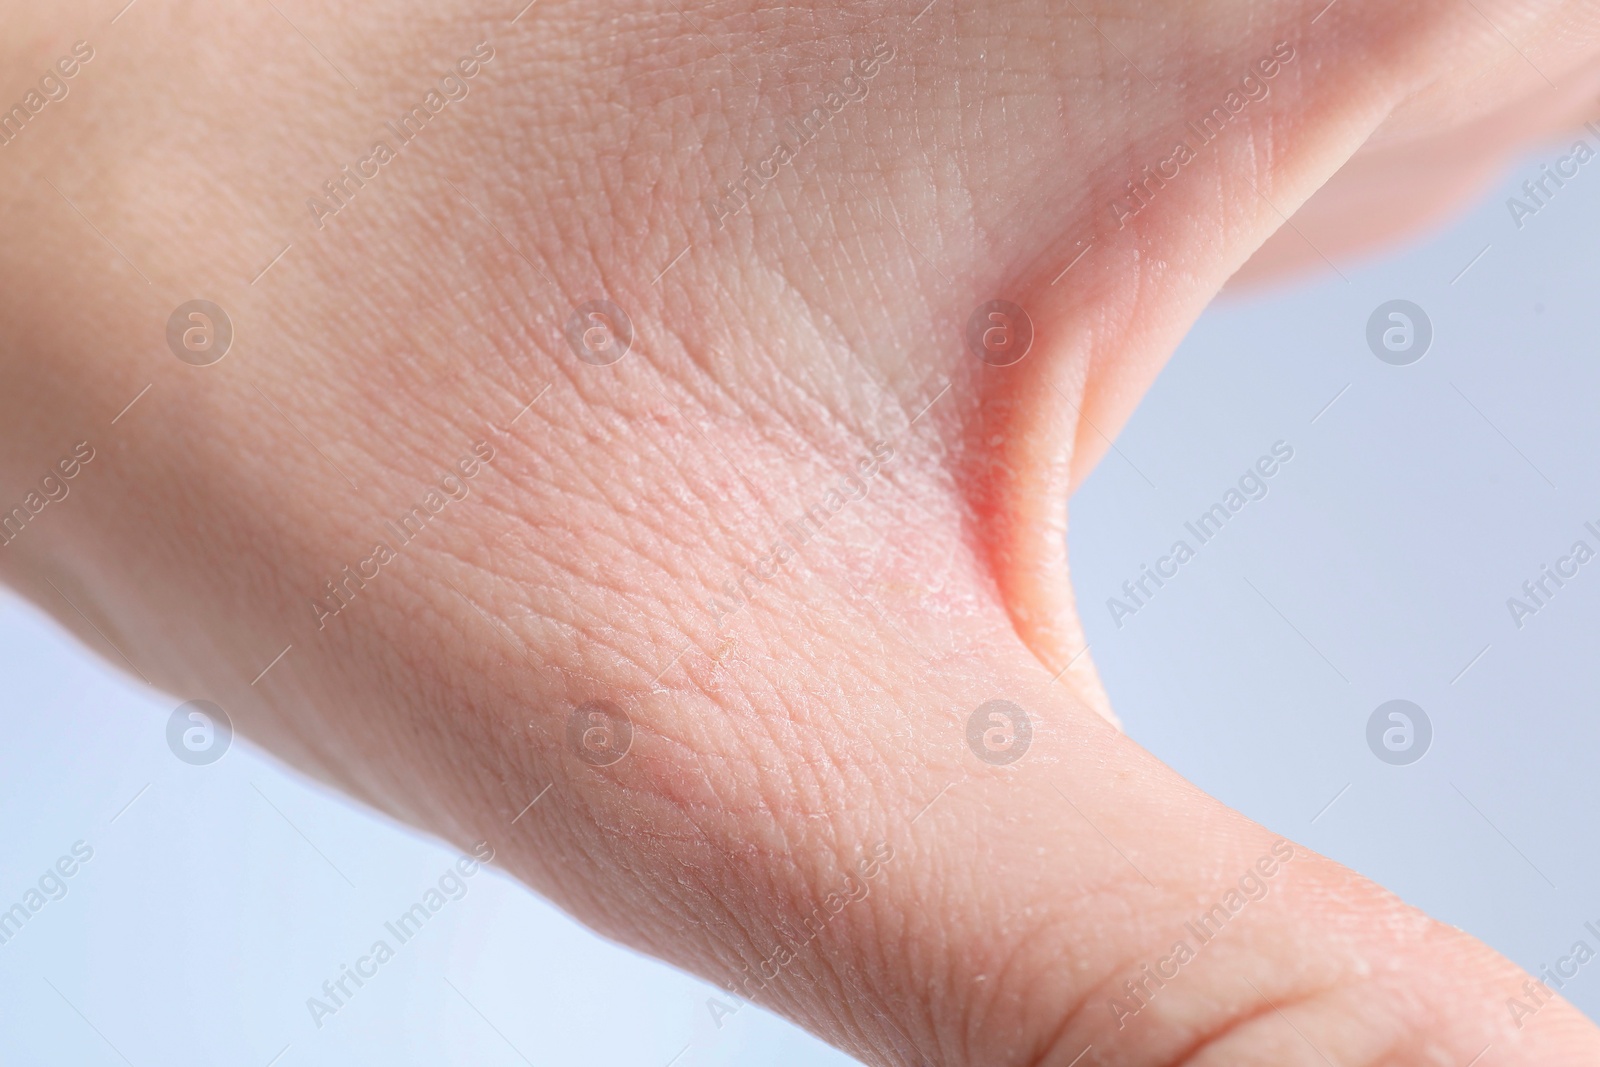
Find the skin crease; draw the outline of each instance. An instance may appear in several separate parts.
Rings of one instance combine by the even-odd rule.
[[[1560,1000],[1515,1028],[1504,1007],[1526,976],[1485,947],[1300,846],[1226,929],[1120,1029],[1107,1003],[1274,848],[1275,836],[1205,796],[1117,732],[1081,642],[1062,547],[1068,499],[1205,303],[1349,159],[1381,181],[1383,154],[1461,134],[1497,160],[1540,126],[1488,120],[1548,89],[1587,77],[1598,29],[1591,4],[1490,2],[1322,3],[1058,4],[1027,0],[793,7],[544,0],[523,15],[439,2],[352,6],[141,3],[122,14],[73,2],[4,9],[6,100],[83,38],[96,56],[1,154],[0,485],[12,500],[82,439],[97,450],[72,487],[0,551],[0,574],[121,666],[183,699],[213,699],[269,750],[378,808],[459,844],[488,839],[504,869],[604,933],[727,985],[806,936],[799,925],[883,843],[893,855],[753,997],[874,1065],[1432,1065],[1596,1063],[1600,1036]],[[469,88],[319,230],[304,202],[482,41],[495,49]],[[1108,201],[1280,41],[1297,54],[1211,145],[1120,229]],[[893,58],[746,210],[715,224],[705,202],[881,42]],[[495,458],[320,629],[311,602],[480,441]],[[960,342],[970,309],[998,296],[1027,306],[1037,334],[1028,358],[1008,369],[982,366]],[[227,307],[237,340],[220,364],[190,368],[165,349],[167,315],[196,296]],[[608,368],[576,360],[561,333],[576,304],[603,296],[628,309],[634,350]],[[988,766],[967,749],[967,715],[997,697],[1028,709],[1033,743],[1015,765]],[[567,747],[570,712],[592,698],[615,702],[635,724],[627,757],[596,769]],[[785,524],[826,499],[879,441],[894,453],[790,560],[763,563]]]

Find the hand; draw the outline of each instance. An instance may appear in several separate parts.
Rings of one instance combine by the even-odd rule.
[[[1028,0],[803,6],[544,0],[518,14],[451,2],[358,7],[139,4],[117,17],[78,1],[7,11],[6,68],[52,78],[0,151],[0,341],[0,485],[71,484],[7,528],[0,571],[117,663],[185,699],[213,699],[260,743],[363,800],[461,844],[489,840],[506,869],[598,929],[774,1008],[873,1064],[1465,1064],[1491,1043],[1496,1064],[1594,1063],[1600,1044],[1590,1023],[1556,999],[1518,1025],[1504,1007],[1531,979],[1480,944],[1208,799],[1113,729],[1072,604],[1064,550],[1066,503],[1201,307],[1267,241],[1256,276],[1325,254],[1282,223],[1354,156],[1339,191],[1388,187],[1409,146],[1468,145],[1475,167],[1570,119],[1598,28],[1587,5],[1441,0],[1109,5]],[[1351,224],[1349,195],[1305,210],[1367,241],[1439,198],[1413,177],[1390,216]],[[80,441],[93,456],[60,481]],[[57,68],[81,38],[93,57]]]

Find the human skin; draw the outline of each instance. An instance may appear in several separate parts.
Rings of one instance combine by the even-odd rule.
[[[71,488],[0,551],[0,573],[118,665],[179,698],[216,701],[253,740],[351,795],[455,843],[491,842],[501,867],[605,934],[730,986],[773,955],[882,842],[893,856],[751,997],[874,1065],[1467,1065],[1595,1063],[1595,1029],[1560,1000],[1517,1028],[1504,1007],[1527,977],[1492,951],[1304,847],[1144,1009],[1121,1025],[1109,1002],[1273,850],[1277,837],[1206,796],[1114,729],[1072,606],[1064,546],[1067,502],[1205,302],[1344,164],[1381,177],[1405,146],[1466,135],[1483,161],[1573,117],[1530,63],[1570,93],[1592,59],[1597,26],[1590,4],[1360,0],[1318,3],[1066,4],[1033,0],[792,6],[541,0],[523,14],[440,0],[372,5],[140,3],[124,12],[74,1],[4,9],[5,101],[83,38],[96,55],[0,155],[0,485],[12,501],[82,439],[97,451]],[[480,41],[495,55],[419,136],[319,229],[305,203]],[[704,203],[882,41],[894,57],[763,192],[719,227]],[[1122,227],[1109,201],[1282,41],[1297,58]],[[311,604],[480,440],[495,459],[332,618]],[[1037,335],[1021,363],[986,367],[961,341],[969,313],[995,297],[1025,306]],[[226,307],[238,336],[222,362],[195,368],[167,351],[168,314],[196,296]],[[581,362],[562,336],[575,306],[602,297],[628,310],[634,348],[611,367]],[[791,560],[763,563],[784,524],[825,498],[878,442],[894,454]],[[582,762],[566,736],[574,708],[599,698],[623,708],[635,730],[628,754],[604,768]],[[1027,709],[1033,741],[1015,764],[993,766],[967,746],[968,715],[993,698]],[[1400,191],[1419,213],[1435,193],[1415,181]]]

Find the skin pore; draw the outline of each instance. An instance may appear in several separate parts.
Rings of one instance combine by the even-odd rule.
[[[487,840],[502,868],[604,933],[736,989],[873,1064],[1026,1065],[1117,1065],[1465,1064],[1491,1044],[1495,1064],[1593,1064],[1600,1048],[1593,1026],[1559,1000],[1517,1029],[1503,1010],[1528,977],[1482,945],[1211,800],[1119,733],[1082,642],[1065,557],[1066,504],[1201,308],[1268,241],[1257,276],[1300,266],[1285,216],[1342,217],[1313,194],[1344,168],[1344,211],[1376,184],[1422,208],[1458,187],[1451,159],[1493,160],[1571,119],[1596,45],[1596,15],[1578,2],[1060,3],[1031,0],[793,5],[544,0],[526,11],[408,0],[382,5],[140,3],[123,14],[72,1],[4,7],[8,101],[84,39],[95,56],[1,151],[0,486],[26,486],[82,440],[96,451],[70,493],[0,551],[0,574],[120,666],[182,699],[216,700],[256,742],[351,795],[465,847]],[[173,308],[198,297],[224,306],[236,333],[226,358],[203,368],[173,358],[164,333]],[[972,310],[997,298],[1025,307],[1035,332],[1027,358],[1004,368],[980,362],[962,340]],[[1015,764],[980,761],[967,741],[969,715],[994,699],[1026,710],[1032,742]],[[614,364],[582,360],[566,338],[575,308],[601,299],[626,311],[633,344]],[[633,724],[627,755],[598,766],[568,742],[573,713],[595,700],[615,705]],[[1228,122],[1126,219],[1111,205],[1172,154],[1180,129],[1217,106]],[[1254,871],[1267,887],[1174,973],[1173,941]],[[1294,55],[1236,112],[1228,95],[1285,46]],[[401,545],[389,528],[420,504],[432,518]],[[1394,229],[1357,211],[1346,248]],[[435,111],[424,102],[454,68],[464,88]],[[430,116],[402,146],[392,128],[421,103]],[[828,514],[804,540],[784,531],[820,506]],[[734,213],[725,198],[748,171],[761,174]],[[1408,143],[1430,151],[1386,187]]]

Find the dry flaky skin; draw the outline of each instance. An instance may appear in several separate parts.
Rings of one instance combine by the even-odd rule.
[[[1274,837],[1196,791],[1109,726],[1067,591],[1064,503],[1206,300],[1377,130],[1366,182],[1406,151],[1477,130],[1476,159],[1573,118],[1556,89],[1586,78],[1598,17],[1588,3],[1337,1],[1108,4],[1007,0],[800,5],[544,0],[523,13],[455,3],[222,5],[145,0],[117,17],[102,4],[6,5],[6,100],[83,38],[95,55],[0,154],[0,418],[6,506],[82,440],[96,459],[0,553],[5,576],[111,657],[176,695],[218,701],[244,730],[296,764],[433,833],[492,843],[505,868],[600,930],[726,984],[778,970],[748,994],[872,1063],[1007,1064],[1084,1064],[1467,1064],[1594,1064],[1600,1045],[1590,1024],[1559,1002],[1516,1029],[1504,1006],[1526,979],[1506,961],[1301,847],[1199,955],[1121,1027],[1111,1003],[1273,849]],[[1281,43],[1295,58],[1123,226],[1110,202]],[[306,204],[481,43],[494,58],[334,215]],[[480,441],[494,458],[334,616],[312,606]],[[706,204],[751,167],[877,48],[876,74],[741,212]],[[1038,333],[1028,358],[1005,369],[982,366],[960,342],[970,310],[995,297],[1025,305]],[[192,368],[166,351],[167,316],[192,297],[226,307],[238,336],[220,364]],[[604,297],[628,311],[634,350],[612,367],[581,363],[562,337],[574,306]],[[1013,766],[988,766],[967,747],[967,715],[989,699],[1013,700],[1032,716],[1032,747]],[[635,724],[631,751],[606,768],[580,762],[566,737],[573,708],[595,698],[614,702]],[[780,562],[769,556],[789,521],[837,502],[822,531]],[[1410,218],[1439,198],[1427,181],[1406,182]],[[828,496],[866,460],[863,500]],[[1394,219],[1345,220],[1363,241]]]

